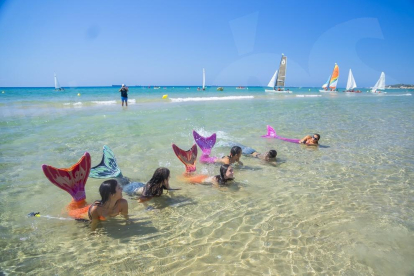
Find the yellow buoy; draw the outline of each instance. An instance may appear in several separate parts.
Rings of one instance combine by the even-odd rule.
[[[164,95],[163,94],[162,99],[167,99],[168,95],[166,95],[168,94]]]
[[[80,96],[82,94],[79,93],[76,95]]]
[[[2,91],[3,94],[6,92]]]

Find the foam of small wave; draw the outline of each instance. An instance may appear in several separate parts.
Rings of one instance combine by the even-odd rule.
[[[321,95],[296,95],[296,97],[321,97]]]
[[[411,93],[408,93],[404,94],[394,94],[382,95],[385,96],[392,96],[390,97],[395,96],[412,96],[412,94]]]
[[[107,105],[116,104],[116,101],[114,100],[110,101],[92,101],[92,103],[97,104],[103,105]]]
[[[67,106],[70,105],[77,106],[82,105],[82,102],[78,102],[74,103],[64,103],[63,105]]]
[[[217,133],[216,134],[217,139],[224,139],[229,140],[230,138],[226,132],[222,131],[208,131],[203,128],[195,128],[194,130],[202,136],[204,137],[208,137],[212,135],[213,133]]]
[[[255,97],[253,96],[227,96],[223,97],[199,97],[181,98],[171,98],[171,101],[174,102],[179,102],[198,101],[211,101],[228,100],[232,100],[251,99]]]

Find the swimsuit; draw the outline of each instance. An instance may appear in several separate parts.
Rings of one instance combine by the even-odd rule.
[[[235,142],[225,142],[220,144],[223,146],[229,147],[238,146],[242,149],[242,153],[246,155],[252,154],[257,151],[254,149],[243,145]]]
[[[133,195],[138,189],[144,187],[145,185],[144,183],[136,182],[132,182],[123,187],[123,191],[129,195]]]

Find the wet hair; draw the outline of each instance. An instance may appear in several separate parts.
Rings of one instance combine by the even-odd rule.
[[[267,154],[269,158],[276,158],[277,154],[277,151],[275,150],[270,150]]]
[[[231,149],[230,153],[230,157],[232,157],[238,154],[241,154],[242,152],[242,151],[241,147],[237,146],[233,146]]]
[[[170,175],[170,171],[169,169],[164,167],[161,167],[156,169],[152,177],[147,183],[144,189],[144,193],[142,194],[145,196],[159,196],[162,194],[164,186],[164,181],[168,179]],[[161,183],[163,184],[160,188],[159,184]]]
[[[116,193],[116,188],[118,184],[118,182],[114,179],[110,179],[105,181],[100,185],[99,191],[101,196],[100,206],[104,204],[109,200],[110,196]]]
[[[222,164],[220,168],[220,175],[217,175],[216,177],[219,184],[222,185],[226,184],[226,182],[234,179],[226,179],[225,176],[228,169],[231,165],[227,164]]]
[[[317,135],[318,139],[319,142],[320,138],[320,134],[315,133],[314,135]]]

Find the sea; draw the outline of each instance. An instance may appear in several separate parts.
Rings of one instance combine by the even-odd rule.
[[[195,87],[129,87],[129,107],[121,106],[119,87],[79,87],[56,91],[52,88],[0,88],[0,275],[414,275],[414,90],[390,89],[378,94],[366,93],[320,93],[316,87],[291,87],[292,94],[265,93],[265,87],[225,87],[222,92],[211,86],[202,92]],[[157,167],[168,167],[171,172],[170,187],[182,189],[167,193],[144,204],[138,202],[137,197],[123,194],[129,205],[130,224],[120,217],[105,220],[93,234],[87,222],[77,221],[68,216],[66,208],[71,199],[69,194],[50,183],[41,170],[42,163],[61,168],[72,167],[86,151],[92,156],[92,167],[100,163],[104,144],[113,151],[123,175],[133,182],[147,182]],[[230,148],[220,145],[233,141],[253,148],[259,152],[277,149],[277,163],[272,165],[254,158],[242,157],[243,166],[234,165],[235,180],[228,186],[197,185],[188,183],[183,179],[184,166],[174,154],[171,145],[175,144],[186,151],[194,144],[193,129],[205,137],[217,133],[217,142],[211,156],[228,156]],[[280,136],[299,139],[307,135],[320,134],[320,147],[312,147],[263,137],[268,125],[272,126]],[[100,198],[98,189],[103,179],[88,178],[85,195],[90,203]],[[219,165],[197,163],[197,174],[218,175]],[[32,212],[40,212],[40,217],[27,216]]]

